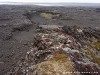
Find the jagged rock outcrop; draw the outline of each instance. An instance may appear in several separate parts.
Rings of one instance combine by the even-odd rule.
[[[86,33],[85,29],[79,29],[81,28],[74,26],[76,27],[64,27],[58,26],[52,25],[54,26],[47,26],[49,27],[42,26],[39,28],[44,29],[45,32],[41,32],[39,31],[38,35],[34,38],[35,42],[33,44],[33,48],[31,48],[31,50],[27,52],[25,60],[24,60],[19,63],[21,64],[16,67],[10,72],[6,75],[26,75],[24,74],[33,75],[95,75],[93,74],[98,75],[100,74],[100,63],[99,59],[100,59],[99,55],[99,51],[98,50],[96,50],[100,48],[99,42],[100,43],[99,39],[97,38],[100,38],[96,36],[95,37],[93,33],[88,31]],[[98,33],[99,32],[95,32],[98,34],[94,34],[99,36]],[[87,33],[89,34],[86,34]]]

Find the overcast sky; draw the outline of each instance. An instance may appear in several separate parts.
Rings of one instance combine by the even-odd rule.
[[[100,3],[100,0],[0,0],[0,2],[44,2],[42,3],[47,2],[52,3],[55,2],[53,3],[58,2],[72,2],[85,3]]]

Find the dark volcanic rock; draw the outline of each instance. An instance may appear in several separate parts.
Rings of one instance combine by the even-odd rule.
[[[18,31],[23,31],[27,30],[32,26],[30,25],[17,25],[19,26],[14,26],[13,28],[13,32]]]
[[[0,27],[0,39],[3,40],[10,40],[11,39],[13,35],[11,31],[13,30],[9,27],[4,27],[6,28]]]
[[[85,40],[93,36],[99,39],[100,39],[100,29],[97,30],[92,28],[87,27],[83,28],[81,28],[77,26],[64,26],[63,28],[64,32],[70,35],[71,35],[76,38],[76,39],[81,41],[82,39]]]
[[[24,57],[25,57],[26,52],[30,50],[28,49],[31,47],[36,47],[36,49],[34,49],[33,53],[29,52],[30,53],[28,57],[26,57],[29,61],[31,57],[32,59],[32,60],[35,64],[38,63],[40,64],[37,66],[44,65],[40,63],[45,60],[45,56],[47,58],[49,58],[51,54],[55,56],[57,57],[53,57],[56,61],[56,58],[63,61],[60,61],[66,63],[68,61],[70,61],[70,64],[65,64],[72,66],[72,62],[73,60],[74,65],[76,65],[76,69],[79,71],[86,71],[84,72],[91,71],[98,71],[99,73],[99,69],[96,67],[99,67],[100,63],[100,40],[100,16],[100,10],[98,7],[97,9],[93,8],[83,8],[81,9],[80,7],[76,8],[68,7],[70,8],[62,7],[39,7],[19,5],[18,6],[12,5],[1,5],[0,8],[1,9],[0,12],[0,75],[3,75],[8,72],[8,71],[13,69],[13,70],[12,72],[15,72],[15,74],[13,73],[11,74],[13,75],[17,75],[16,71],[17,72],[19,72],[18,75],[22,74],[22,66],[24,66],[23,72],[26,73],[30,67],[29,63],[26,64],[24,61],[27,61],[21,58]],[[38,27],[33,24],[40,25],[59,25],[59,24],[64,26],[63,28],[64,32],[60,32],[58,29],[57,35],[55,34],[50,29],[50,33],[48,34],[52,34],[54,42],[53,41],[54,44],[51,43],[53,42],[48,42],[51,40],[49,39],[45,39],[44,37],[45,42],[41,41],[41,38],[35,37],[35,40],[34,38],[35,34],[40,33],[46,33],[45,29],[37,28]],[[60,64],[62,64],[62,66],[60,67],[59,63],[59,62],[55,64],[55,62],[53,62],[54,65],[58,64],[58,68],[53,66],[51,69],[53,70],[53,68],[57,68],[57,72],[59,71],[58,69],[62,70],[60,71],[62,72],[65,67],[65,65],[61,63]],[[47,19],[43,18],[40,14],[42,13],[46,13],[46,15],[51,14],[51,16],[55,16],[51,19]],[[23,60],[23,65],[19,65],[19,62],[17,66],[17,63],[19,60]],[[66,58],[66,56],[70,58],[72,61],[68,60],[65,62]],[[48,49],[50,48],[47,47],[55,45],[50,50]],[[48,65],[45,65],[50,68],[48,62],[44,62]],[[62,50],[63,47],[66,47],[63,52]],[[60,45],[60,49],[58,49],[58,45]],[[59,40],[60,41],[55,41],[57,40],[57,37]],[[67,38],[67,35],[69,39],[64,39]],[[60,36],[61,39],[58,38]],[[65,33],[64,34],[64,35],[61,34]],[[57,51],[56,50],[59,52],[54,52]],[[14,68],[16,69],[14,70],[13,68]],[[48,70],[47,67],[46,70]],[[89,74],[90,73],[86,74],[89,75]],[[90,27],[92,28],[87,28]],[[64,37],[61,36],[66,36]],[[65,54],[60,54],[63,53]],[[58,54],[57,56],[55,55]],[[38,69],[37,72],[38,74]],[[63,68],[61,68],[62,67],[63,66]]]

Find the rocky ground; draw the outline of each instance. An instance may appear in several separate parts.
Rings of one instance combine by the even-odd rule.
[[[32,48],[28,51],[24,60],[20,61],[18,66],[13,69],[9,72],[8,71],[7,75],[99,75],[100,73],[100,40],[99,31],[95,33],[97,36],[94,35],[94,33],[87,31],[86,28],[80,28],[76,26],[74,27],[66,27],[53,25],[49,26],[44,25],[40,26],[37,36],[33,39],[35,40]]]
[[[8,74],[15,75],[20,75],[27,74],[32,75],[30,74],[36,75],[45,74],[47,75],[48,73],[51,75],[53,73],[57,75],[66,75],[66,73],[70,75],[76,74],[89,75],[93,75],[94,72],[96,74],[94,75],[99,75],[100,71],[100,43],[100,13],[100,9],[98,8],[85,8],[79,7],[75,8],[69,7],[70,8],[64,7],[49,7],[23,6],[3,5],[1,5],[0,8],[0,75]],[[48,67],[49,71],[46,69]],[[85,73],[87,72],[92,72],[90,73]],[[67,64],[70,63],[69,65]],[[76,72],[78,73],[73,73]]]

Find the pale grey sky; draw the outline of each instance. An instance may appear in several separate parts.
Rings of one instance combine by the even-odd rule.
[[[85,3],[100,3],[100,0],[0,0],[0,2],[47,2],[51,3],[56,2],[72,2]]]

